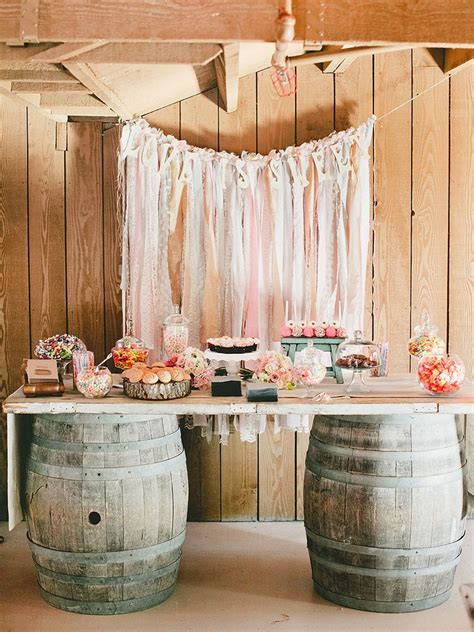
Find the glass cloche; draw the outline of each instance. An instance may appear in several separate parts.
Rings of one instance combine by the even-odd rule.
[[[126,369],[131,367],[136,362],[145,362],[147,359],[150,351],[142,340],[132,335],[125,335],[124,337],[116,341],[115,345],[112,349],[112,356],[115,367],[121,369]]]
[[[438,328],[430,323],[430,319],[428,314],[426,314],[421,325],[414,326],[414,336],[409,339],[408,344],[408,352],[414,357],[418,357],[419,358],[428,355],[442,355],[445,351],[445,344],[442,338],[438,335]]]
[[[379,366],[380,362],[379,353],[377,346],[373,341],[364,339],[361,330],[356,330],[352,338],[347,340],[339,346],[337,355],[336,366],[342,369],[348,369],[353,371],[352,380],[347,388],[347,392],[369,392],[369,386],[365,383],[363,375],[365,371],[373,369]]]
[[[301,351],[295,353],[295,358],[294,365],[299,384],[300,383],[307,387],[306,397],[311,397],[315,395],[315,387],[323,380],[326,375],[326,367],[322,360],[322,352],[313,346],[313,341],[309,340],[307,346]]]
[[[181,314],[179,305],[173,305],[173,313],[164,320],[163,327],[163,345],[165,356],[169,358],[176,356],[181,355],[188,346],[189,324],[189,320]]]

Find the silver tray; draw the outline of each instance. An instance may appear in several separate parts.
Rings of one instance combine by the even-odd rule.
[[[141,382],[136,383],[132,383],[124,377],[123,382],[123,389],[126,396],[136,399],[151,400],[168,400],[186,397],[191,393],[191,380],[184,380],[180,382],[172,382],[165,384],[160,382],[153,384],[145,384]]]

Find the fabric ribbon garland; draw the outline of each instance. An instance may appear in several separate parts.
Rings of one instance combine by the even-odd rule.
[[[363,329],[365,284],[370,224],[369,149],[375,118],[371,117],[366,123],[320,140],[263,155],[244,153],[240,156],[191,146],[149,126],[143,119],[130,122],[123,127],[119,157],[123,231],[122,290],[126,322],[133,323],[133,332],[154,349],[156,358],[161,355],[161,324],[170,311],[172,303],[181,303],[183,312],[190,320],[190,345],[204,347],[209,336],[226,335],[259,337],[262,350],[278,341],[285,301],[293,305],[298,319],[326,321],[339,320],[348,330]]]

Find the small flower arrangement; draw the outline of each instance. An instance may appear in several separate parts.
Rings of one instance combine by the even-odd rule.
[[[61,362],[69,362],[72,358],[73,351],[86,351],[86,346],[80,339],[73,335],[66,334],[62,334],[39,340],[34,351],[35,356],[39,359],[52,359]]]
[[[191,374],[192,382],[192,386],[200,390],[206,390],[210,389],[212,378],[216,372],[210,365],[209,361],[201,350],[191,347],[187,347],[182,354],[172,357],[164,363],[170,367],[177,366],[182,368]]]
[[[273,351],[268,351],[260,356],[253,374],[253,378],[259,381],[276,384],[279,389],[284,389],[291,390],[295,388],[297,380],[296,373],[290,358],[280,353]]]

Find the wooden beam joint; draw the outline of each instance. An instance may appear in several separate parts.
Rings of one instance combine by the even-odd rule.
[[[237,110],[238,104],[239,65],[239,43],[224,45],[222,54],[214,60],[214,63],[218,88],[223,107],[226,112],[232,112]]]

